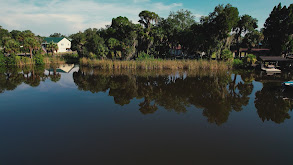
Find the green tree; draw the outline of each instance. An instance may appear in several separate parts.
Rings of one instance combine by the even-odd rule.
[[[139,21],[139,23],[140,23],[147,29],[151,29],[152,23],[157,23],[159,19],[159,16],[154,12],[149,11],[145,10],[139,13],[140,20]]]
[[[195,22],[195,17],[192,13],[192,12],[188,10],[184,10],[182,9],[175,12],[171,12],[167,19],[171,21],[174,25],[175,28],[179,30],[183,30],[187,29],[197,22]]]
[[[106,47],[104,39],[100,37],[98,33],[97,34],[97,29],[88,29],[83,33],[85,33],[86,41],[85,46],[88,52],[93,54],[100,58],[105,58],[107,56],[108,52],[108,48]]]
[[[30,54],[30,58],[34,57],[33,56],[33,50],[38,50],[40,47],[40,43],[33,37],[27,37],[25,38],[23,43],[24,43],[23,47],[27,49],[29,49]]]
[[[53,34],[52,34],[48,37],[65,37],[67,36],[60,34],[62,33],[55,33]]]
[[[10,54],[14,54],[18,52],[20,48],[20,46],[18,42],[13,39],[9,39],[9,40],[5,42],[4,48],[4,52]]]
[[[267,19],[264,26],[264,32],[265,40],[269,47],[270,47],[271,51],[274,55],[282,55],[282,52],[283,53],[287,54],[289,49],[288,50],[288,45],[290,48],[290,37],[293,33],[292,31],[293,23],[293,4],[291,4],[288,8],[285,6],[282,7],[281,2],[277,7],[276,5],[270,14],[270,15]]]
[[[253,48],[257,47],[258,48],[260,43],[262,43],[264,38],[263,34],[261,34],[263,33],[257,30],[253,30],[253,31],[247,33],[244,37],[241,44],[242,46],[248,48],[249,51]]]
[[[233,59],[233,54],[230,50],[226,49],[225,48],[222,52],[221,57],[223,60],[228,61],[234,60]]]
[[[85,56],[85,49],[86,37],[84,33],[80,32],[79,32],[75,34],[73,34],[69,37],[72,39],[71,44],[71,48],[73,51],[77,51],[79,56],[81,57]]]
[[[109,49],[114,49],[110,48],[114,46],[112,45],[115,44],[114,48],[117,55],[118,51],[121,55],[123,59],[127,59],[128,60],[135,56],[136,53],[138,48],[137,49],[138,43],[138,34],[141,29],[141,26],[137,25],[134,24],[125,17],[118,17],[112,19],[112,23],[110,27],[107,29],[107,33],[106,38],[108,38],[107,44],[108,44]]]
[[[229,4],[225,5],[227,6],[220,5],[216,7],[215,6],[214,12],[210,13],[208,16],[204,17],[201,18],[201,25],[199,26],[195,26],[197,31],[198,32],[199,32],[201,36],[204,41],[201,47],[204,50],[201,50],[207,53],[210,58],[213,52],[219,52],[221,51],[223,47],[225,47],[227,39],[229,36],[229,34],[232,30],[237,24],[239,20],[239,13],[237,8]]]
[[[11,35],[7,29],[2,28],[2,26],[0,26],[0,47],[3,47],[5,43],[5,42],[7,39],[8,38],[12,37],[11,36]]]
[[[242,15],[237,24],[233,29],[233,31],[236,33],[235,36],[236,43],[237,53],[238,58],[239,56],[240,42],[243,35],[247,33],[252,32],[258,27],[257,22],[258,22],[257,19],[250,17],[252,16],[246,15]]]
[[[49,49],[52,53],[52,57],[54,55],[54,51],[56,51],[57,53],[58,49],[59,49],[57,44],[53,42],[49,42],[51,43],[47,44],[47,49]]]

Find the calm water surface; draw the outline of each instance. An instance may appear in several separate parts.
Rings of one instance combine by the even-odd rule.
[[[293,79],[292,74],[287,73],[269,76],[260,72],[234,71],[230,73],[204,72],[178,72],[104,71],[88,68],[81,68],[71,65],[54,67],[50,69],[45,67],[31,67],[19,69],[13,68],[0,68],[0,165],[38,165],[71,164],[131,165],[212,164],[265,164],[293,164],[292,152],[293,148],[293,122],[291,118],[293,105],[293,91],[289,89],[282,90],[281,85],[283,81]]]

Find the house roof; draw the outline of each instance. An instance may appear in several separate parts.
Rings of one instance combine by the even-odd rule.
[[[271,50],[269,49],[259,49],[253,48],[249,51],[254,52],[267,52]],[[241,48],[240,47],[239,52],[248,52],[248,48]],[[237,50],[232,51],[235,52],[237,52]]]
[[[260,56],[260,59],[263,61],[273,62],[276,61],[293,61],[292,59],[288,59],[278,56]]]
[[[57,43],[61,41],[61,40],[65,38],[66,37],[50,37],[43,39],[46,41],[44,42],[51,43],[52,42]]]

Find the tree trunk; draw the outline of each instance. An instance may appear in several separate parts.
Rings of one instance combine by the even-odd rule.
[[[30,49],[30,58],[32,58],[32,53],[33,49],[31,47]]]

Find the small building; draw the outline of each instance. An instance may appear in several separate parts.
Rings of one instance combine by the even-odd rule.
[[[44,48],[47,52],[46,48],[48,44],[52,42],[57,44],[58,45],[58,49],[57,53],[62,53],[66,52],[71,51],[71,41],[64,37],[47,37],[49,38],[45,38],[43,43],[42,44],[43,50]]]
[[[259,57],[262,63],[261,62],[261,66],[273,65],[278,68],[285,69],[292,69],[293,65],[293,59],[281,57],[282,56],[261,56]]]
[[[253,54],[257,56],[266,56],[270,55],[270,49],[258,49],[254,48],[250,50],[247,48],[240,48],[239,51],[240,57],[242,58],[246,56],[248,54]],[[233,56],[235,57],[237,53],[237,50],[234,50],[233,52]]]
[[[173,49],[170,49],[169,53],[174,56],[182,56],[183,54],[182,48],[181,45],[178,46]]]

